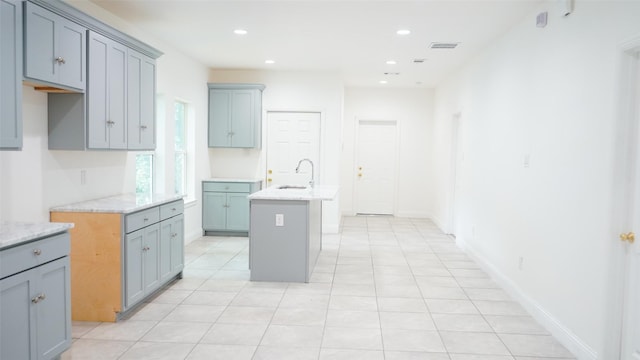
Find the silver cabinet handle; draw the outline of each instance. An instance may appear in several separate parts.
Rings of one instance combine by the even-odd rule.
[[[65,64],[66,62],[64,58],[62,57],[58,57],[54,60],[59,64]]]
[[[149,218],[144,218],[143,221],[145,222],[149,221]]]
[[[107,120],[106,123],[109,125],[114,125],[115,123],[115,122],[111,120]]]
[[[38,256],[42,254],[42,253],[41,249],[34,249],[33,252],[34,255]]]
[[[31,302],[35,304],[39,303],[41,301],[46,299],[46,295],[43,293],[40,294],[31,299]]]
[[[147,128],[147,126],[146,125],[142,125],[139,127],[143,130],[146,130]]]
[[[146,246],[145,247],[144,246],[142,250],[144,251],[146,251],[150,250],[150,247]]]
[[[178,210],[174,207],[173,209],[172,207],[172,211],[176,212],[174,211]]]

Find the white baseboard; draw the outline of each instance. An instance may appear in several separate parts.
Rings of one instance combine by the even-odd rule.
[[[479,254],[461,238],[459,236],[456,240],[457,245],[466,251],[469,256],[499,285],[516,301],[520,303],[524,308],[531,315],[548,331],[579,360],[598,360],[598,353],[586,344],[574,333],[548,312],[539,304],[522,291],[515,283],[501,272],[492,264]]]
[[[186,245],[199,238],[203,236],[202,229],[200,228],[197,229],[188,233],[185,233],[185,245]]]
[[[430,215],[426,213],[418,212],[398,212],[394,215],[397,217],[403,218],[407,218],[426,219],[430,218]]]

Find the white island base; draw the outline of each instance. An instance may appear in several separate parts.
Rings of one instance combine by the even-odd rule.
[[[269,188],[249,196],[251,202],[249,263],[251,272],[250,281],[300,282],[308,282],[315,266],[322,247],[322,200],[332,200],[335,196],[338,189],[332,188],[328,196],[324,193],[315,189],[311,193],[292,190],[285,190]]]

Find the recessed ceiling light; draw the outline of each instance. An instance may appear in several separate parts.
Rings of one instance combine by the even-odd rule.
[[[248,33],[247,30],[243,29],[238,29],[234,30],[234,33],[238,35],[246,35]]]
[[[273,64],[276,62],[273,60],[265,60],[265,64]]]
[[[398,63],[394,60],[389,60],[385,62],[387,63],[385,64],[391,65],[395,65]]]
[[[385,80],[380,80],[379,83],[382,84],[387,84],[387,81]]]
[[[398,36],[399,35],[408,35],[412,32],[410,30],[406,29],[401,29],[396,32]]]

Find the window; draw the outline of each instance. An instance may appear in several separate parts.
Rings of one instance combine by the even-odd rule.
[[[175,194],[187,196],[187,125],[187,104],[183,102],[177,101],[174,103],[175,131]]]
[[[150,194],[154,192],[154,153],[152,152],[141,153],[136,155],[136,193]]]

